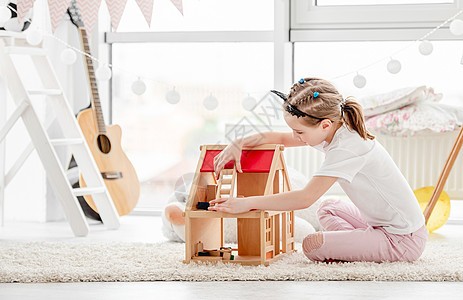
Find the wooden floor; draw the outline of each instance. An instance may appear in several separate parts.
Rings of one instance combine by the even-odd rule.
[[[123,283],[77,283],[55,284],[0,284],[0,300],[15,299],[138,299],[244,299],[317,299],[459,299],[463,299],[463,283],[439,282],[336,282],[145,282]],[[0,229],[0,242],[17,240],[32,241],[67,241],[90,240],[128,241],[139,242],[159,242],[165,240],[160,231],[161,221],[159,217],[149,216],[126,216],[121,219],[121,229],[109,231],[99,224],[92,224],[89,235],[84,238],[77,238],[73,236],[68,224],[64,222],[41,223],[7,222],[4,227]],[[461,243],[463,239],[463,223],[459,224],[448,224],[431,235],[430,239],[453,241]]]

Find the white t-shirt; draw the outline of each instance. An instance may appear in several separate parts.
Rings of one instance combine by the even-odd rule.
[[[351,131],[342,125],[336,132],[330,144],[324,142],[314,147],[326,154],[325,160],[319,170],[313,176],[322,176],[339,177],[338,182],[347,195],[360,211],[369,225],[374,226],[382,226],[387,231],[394,234],[406,234],[414,232],[424,225],[425,221],[417,200],[414,194],[406,180],[387,152],[380,143],[375,140],[363,140],[356,131]]]

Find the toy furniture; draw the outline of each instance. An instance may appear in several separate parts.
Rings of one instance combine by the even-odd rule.
[[[218,181],[214,175],[213,159],[226,147],[222,145],[206,145],[201,147],[200,157],[185,210],[185,263],[204,261],[209,262],[223,261],[248,265],[267,265],[287,254],[295,251],[294,238],[294,211],[264,211],[256,210],[239,214],[232,214],[207,210],[208,205],[203,204],[219,197],[243,197],[275,194],[291,190],[290,182],[282,151],[285,149],[282,145],[263,145],[251,148],[243,148],[241,162],[243,173],[238,173],[233,161],[229,162],[221,172]],[[231,253],[224,251],[223,224],[223,218],[237,218],[237,249],[231,249]]]

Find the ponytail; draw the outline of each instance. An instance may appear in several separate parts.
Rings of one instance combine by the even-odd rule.
[[[369,133],[367,129],[364,121],[363,110],[361,105],[350,97],[349,97],[344,100],[344,102],[341,107],[342,113],[342,119],[347,126],[352,130],[355,130],[364,140],[368,139],[372,140],[376,137]]]
[[[289,102],[283,104],[286,112],[288,103],[294,108],[295,107],[305,115],[301,120],[308,126],[314,126],[320,123],[324,119],[328,119],[335,123],[344,123],[352,130],[356,131],[364,140],[369,139],[373,140],[375,137],[368,132],[364,121],[363,110],[360,104],[352,97],[348,97],[344,100],[342,96],[335,87],[329,82],[323,79],[312,77],[304,78],[294,84],[291,89],[286,101]]]

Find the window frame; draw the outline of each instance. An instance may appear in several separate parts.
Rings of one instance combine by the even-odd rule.
[[[316,0],[293,0],[291,7],[291,30],[290,34],[292,42],[307,41],[357,41],[414,40],[422,36],[463,9],[463,0],[456,0],[451,4],[444,3],[428,4],[379,5],[326,6],[316,6]],[[446,24],[430,38],[438,40],[456,40],[460,38],[451,34],[448,29],[449,24]]]
[[[274,43],[274,82],[278,82],[277,86],[283,85],[279,82],[286,78],[285,72],[281,71],[285,66],[289,66],[288,61],[276,53],[286,52],[282,49],[284,44],[288,42],[289,36],[289,3],[285,3],[275,0],[274,5],[275,5],[274,22],[282,25],[280,29],[272,31],[185,31],[159,32],[113,32],[109,30],[104,32],[103,37],[103,42],[107,49],[108,54],[107,59],[108,64],[112,65],[113,61],[112,48],[113,44],[120,43],[257,43],[262,42],[266,43],[270,42]],[[112,124],[113,118],[113,92],[114,86],[112,78],[108,82],[107,90],[109,107],[109,124]],[[161,215],[161,211],[156,208],[144,208],[136,207],[131,214],[136,215]]]
[[[274,42],[274,84],[276,89],[285,90],[294,80],[294,42],[363,41],[391,41],[416,40],[436,27],[463,8],[463,0],[457,0],[452,4],[431,4],[359,6],[335,6],[315,7],[315,0],[274,0],[274,31],[224,31],[154,32],[128,32],[118,33],[108,31],[104,33],[104,43],[108,48],[108,63],[112,65],[112,43],[123,43],[208,42]],[[461,40],[461,38],[454,36],[448,31],[449,23],[430,36],[429,40]],[[112,124],[112,93],[113,84],[111,79],[108,85],[109,119]],[[360,22],[355,21],[367,14],[371,21]],[[414,16],[411,20],[406,18],[412,11]],[[140,213],[139,207],[134,213]]]
[[[124,32],[120,33],[114,32],[105,32],[105,43],[109,44],[118,43],[172,43],[176,42],[187,43],[194,43],[205,42],[210,43],[233,42],[273,42],[273,31],[190,31],[186,32]]]

